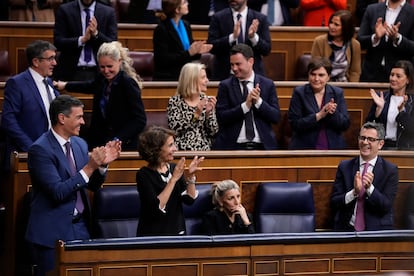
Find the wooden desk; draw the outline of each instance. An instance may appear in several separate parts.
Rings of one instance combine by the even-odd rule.
[[[209,183],[225,179],[233,179],[240,185],[242,196],[246,209],[251,213],[254,209],[256,190],[260,182],[307,182],[312,184],[315,204],[316,227],[319,232],[331,229],[331,212],[329,204],[331,189],[335,177],[337,166],[341,160],[350,159],[360,153],[354,150],[345,150],[343,151],[221,151],[197,152],[177,152],[176,156],[184,156],[189,159],[196,155],[204,155],[207,159],[202,163],[203,170],[198,173],[197,177],[198,183]],[[6,261],[8,272],[13,271],[17,260],[22,261],[25,252],[23,239],[24,231],[23,200],[26,193],[30,188],[31,183],[27,167],[27,154],[13,155],[12,166],[12,177],[11,182],[8,186],[7,197],[6,246],[7,250]],[[399,170],[399,188],[394,205],[395,225],[397,229],[401,229],[406,192],[410,185],[414,185],[414,151],[382,151],[381,155],[398,166]],[[123,152],[120,158],[110,165],[105,185],[135,185],[135,172],[147,162],[140,159],[137,152]]]
[[[59,243],[57,251],[57,267],[52,275],[58,276],[93,275],[121,275],[125,276],[148,275],[154,276],[169,275],[191,275],[198,276],[235,275],[315,275],[322,274],[337,275],[350,274],[354,275],[383,273],[397,271],[414,271],[414,231],[381,231],[362,234],[330,232],[320,233],[280,234],[262,235],[258,234],[242,235],[182,237],[145,237],[128,239],[104,240],[97,240],[78,242]]]

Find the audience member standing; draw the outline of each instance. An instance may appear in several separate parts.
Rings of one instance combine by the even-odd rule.
[[[113,8],[94,0],[74,0],[74,1],[62,4],[56,12],[56,19],[54,27],[54,42],[59,52],[59,64],[54,73],[54,79],[67,81],[72,80],[92,80],[98,73],[96,53],[103,42],[117,41],[117,21],[115,12]]]
[[[175,132],[171,130],[156,126],[152,126],[141,134],[139,138],[138,149],[140,155],[147,163],[147,165],[139,169],[136,175],[137,188],[139,193],[141,207],[137,231],[137,236],[164,235],[185,235],[185,223],[183,211],[183,203],[191,205],[197,197],[198,193],[196,189],[196,172],[202,168],[197,167],[204,159],[204,157],[195,156],[188,167],[188,172],[184,175],[186,158],[182,157],[177,163],[172,163],[175,153],[177,149],[174,140]]]
[[[316,37],[313,44],[311,53],[312,57],[328,57],[332,65],[332,70],[330,78],[330,81],[346,82],[348,81],[358,83],[361,71],[361,51],[359,42],[354,38],[355,26],[353,22],[352,15],[347,9],[334,12],[329,19],[328,34],[324,34]]]
[[[347,0],[300,0],[300,8],[304,11],[303,24],[305,26],[327,26],[329,21],[328,20],[335,11],[340,10],[345,10],[347,7]]]
[[[258,74],[265,75],[265,71],[262,57],[268,55],[271,49],[271,45],[269,28],[269,24],[266,16],[259,12],[248,8],[247,5],[247,0],[229,0],[230,7],[214,14],[211,19],[208,32],[208,43],[212,43],[213,47],[211,51],[215,56],[215,61],[212,79],[220,81],[229,77],[231,73],[230,59],[229,54],[232,46],[239,43],[243,43],[248,45],[253,49],[254,55],[254,71]]]
[[[385,230],[394,228],[393,211],[394,200],[398,189],[398,170],[397,166],[387,161],[378,155],[379,150],[383,147],[384,143],[385,132],[382,124],[378,123],[369,122],[362,125],[358,138],[360,156],[350,160],[342,161],[338,167],[331,197],[331,204],[334,216],[334,229],[343,231]]]
[[[311,60],[308,66],[308,77],[309,83],[295,88],[292,95],[288,112],[288,118],[293,134],[289,146],[290,149],[319,149],[323,150],[334,149],[346,149],[345,140],[342,134],[350,125],[350,120],[342,89],[327,84],[332,68],[328,59],[319,57]]]
[[[15,21],[50,22],[55,22],[55,9],[59,7],[63,0],[33,0],[29,1],[23,0],[4,0],[1,2],[8,2],[10,8],[8,13],[9,15],[9,20]]]
[[[7,134],[8,144],[8,152],[14,151],[23,152],[27,152],[32,143],[50,128],[49,110],[50,102],[59,94],[54,88],[50,78],[56,65],[56,47],[47,41],[37,40],[27,46],[25,51],[29,68],[23,72],[10,78],[6,83],[4,94],[4,103],[2,109],[2,118],[1,125]]]
[[[414,55],[414,7],[404,0],[390,0],[386,2],[373,4],[368,6],[363,17],[358,34],[358,38],[362,49],[366,51],[362,66],[361,81],[378,82],[387,82],[393,65],[399,60],[411,60]]]
[[[248,234],[255,233],[253,222],[252,215],[246,211],[245,207],[241,203],[241,198],[240,189],[236,182],[228,179],[214,183],[211,190],[212,201],[215,208],[204,215],[202,223],[202,232],[207,235],[239,234]]]
[[[148,10],[147,8],[149,1],[150,0],[130,0],[127,13],[127,17],[126,21],[129,23],[136,23],[153,24],[158,23],[153,10]]]
[[[414,70],[411,61],[402,60],[397,62],[392,68],[389,78],[390,87],[388,91],[378,93],[374,90],[370,89],[371,96],[373,100],[373,103],[366,121],[375,121],[383,124],[385,128],[385,138],[384,149],[414,149],[414,97],[413,93],[414,79]]]
[[[381,2],[385,2],[385,0],[356,0],[355,15],[355,17],[357,21],[357,26],[359,26],[362,20],[364,14],[368,5]]]
[[[162,12],[157,13],[161,21],[155,29],[153,37],[154,57],[154,80],[160,80],[177,81],[181,69],[183,65],[191,61],[200,59],[201,54],[209,52],[213,45],[206,44],[205,41],[193,41],[191,28],[188,22],[181,18],[189,12],[187,0],[162,0]]]
[[[141,97],[141,83],[139,77],[131,65],[132,61],[129,57],[126,49],[122,47],[121,43],[115,41],[102,44],[98,51],[97,58],[100,70],[100,74],[94,80],[78,82],[55,82],[56,86],[60,89],[94,94],[92,115],[90,127],[88,134],[88,143],[91,148],[102,145],[111,140],[122,140],[123,150],[130,150],[135,151],[137,147],[138,134],[142,132],[146,124],[146,117],[143,103]]]
[[[298,7],[300,3],[300,0],[260,0],[263,2],[263,6],[261,8],[261,13],[266,14],[270,25],[277,26],[284,26],[293,25],[293,23],[290,9],[293,9]]]
[[[78,137],[80,128],[84,124],[83,113],[83,105],[79,100],[67,95],[61,95],[52,101],[49,112],[52,124],[52,129],[42,135],[30,148],[28,154],[28,165],[32,186],[32,193],[28,223],[25,237],[31,244],[36,276],[42,276],[53,269],[55,264],[55,247],[58,240],[66,241],[90,238],[87,226],[90,213],[86,189],[94,191],[98,190],[104,181],[108,164],[120,156],[121,142],[110,141],[106,146],[94,148],[89,156],[86,142]]]
[[[277,149],[277,144],[275,134],[272,128],[272,124],[276,124],[280,119],[280,112],[276,90],[275,86],[273,81],[258,74],[253,69],[253,64],[255,63],[253,51],[250,46],[243,44],[238,44],[232,47],[230,54],[230,64],[234,75],[225,80],[221,81],[218,88],[216,110],[219,126],[219,130],[216,136],[213,149],[222,150],[250,150]]]
[[[215,109],[216,101],[216,97],[209,97],[206,95],[208,79],[206,74],[205,65],[198,63],[187,63],[181,70],[176,95],[170,98],[167,109],[168,121],[169,128],[176,132],[176,142],[178,150],[210,150],[212,145],[212,139],[218,130],[218,126]]]

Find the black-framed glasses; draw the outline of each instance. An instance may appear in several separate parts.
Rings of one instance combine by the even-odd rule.
[[[381,140],[382,139],[371,137],[363,136],[359,135],[358,137],[359,141],[363,141],[367,140],[369,142],[373,143],[373,142]]]
[[[39,60],[45,60],[49,62],[55,61],[56,60],[56,56],[54,55],[55,56],[45,57],[38,57]]]

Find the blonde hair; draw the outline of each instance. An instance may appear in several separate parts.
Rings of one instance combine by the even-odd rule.
[[[117,41],[110,42],[104,43],[100,46],[97,55],[98,60],[100,57],[107,56],[114,60],[121,60],[121,66],[120,70],[124,71],[124,72],[136,82],[141,89],[142,87],[142,81],[140,77],[132,66],[133,62],[131,58],[129,57],[127,48],[122,47],[121,43]]]
[[[200,91],[199,90],[199,78],[201,70],[205,70],[206,68],[204,64],[198,63],[187,63],[182,67],[178,81],[178,87],[177,85],[176,95],[179,95],[184,98],[188,98],[189,97],[193,94],[197,92],[202,92]]]
[[[235,189],[239,191],[240,191],[238,184],[234,181],[230,179],[226,179],[228,180],[224,180],[217,182],[213,183],[211,188],[212,202],[216,207],[219,207],[220,200],[222,199],[225,193],[229,190]]]

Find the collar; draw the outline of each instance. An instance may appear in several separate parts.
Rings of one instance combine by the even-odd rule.
[[[373,167],[374,167],[377,161],[378,157],[378,155],[372,159],[368,161],[366,161]],[[367,162],[365,161],[363,160],[361,156],[359,156],[359,164],[360,166],[365,163]]]
[[[57,140],[59,144],[60,144],[62,148],[65,148],[65,144],[68,142],[70,142],[70,137],[69,140],[66,140],[61,136],[52,128],[51,127],[51,131],[53,135]]]
[[[234,19],[237,15],[238,14],[240,13],[242,16],[242,18],[247,18],[248,9],[247,5],[246,8],[241,12],[237,11],[233,9],[232,10],[231,8],[233,17]]]
[[[400,7],[403,7],[405,5],[406,1],[407,0],[403,0],[402,2],[401,0]],[[386,4],[385,2],[387,8],[389,8],[389,0],[386,0]]]
[[[91,5],[87,7],[88,6],[83,5],[83,2],[82,4],[81,0],[78,1],[80,7],[80,11],[83,12],[84,10],[84,9],[88,8],[92,13],[93,14],[94,14],[96,5],[96,1],[93,1]]]
[[[253,70],[252,73],[250,77],[246,79],[239,79],[239,82],[246,81],[248,81],[250,83],[254,83],[255,78],[255,74]]]
[[[42,83],[45,78],[48,78],[46,77],[41,76],[38,72],[33,69],[34,68],[29,67],[29,71],[36,83]]]

